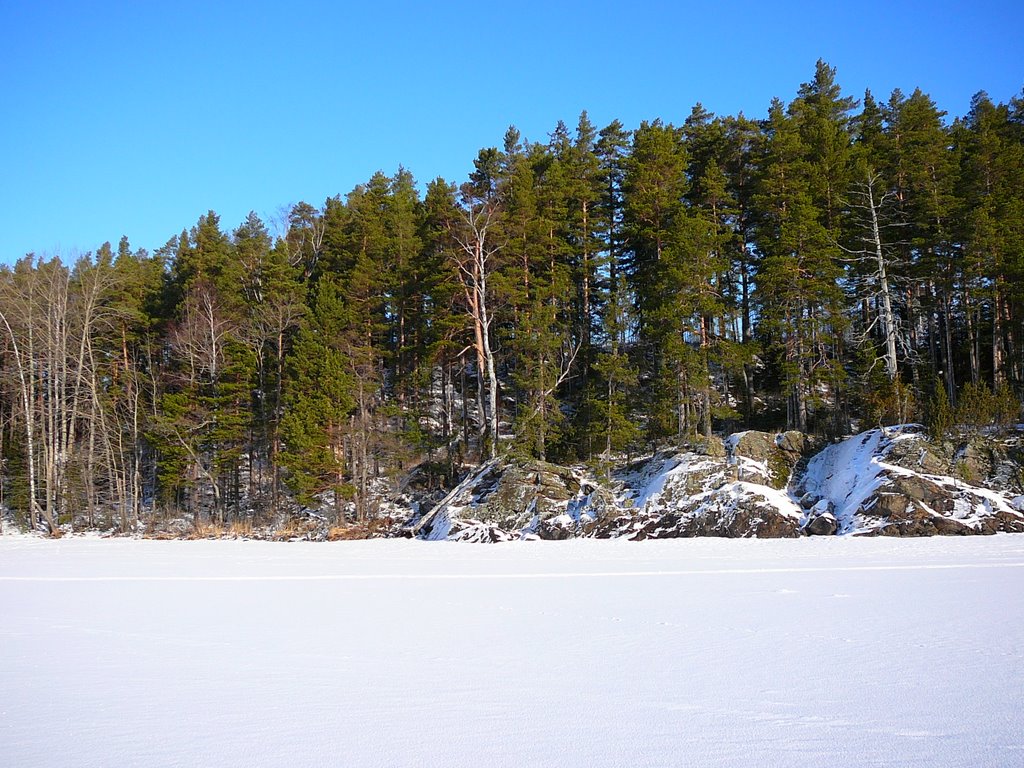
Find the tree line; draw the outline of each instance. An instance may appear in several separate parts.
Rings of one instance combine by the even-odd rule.
[[[950,121],[922,91],[856,100],[842,93],[832,68],[822,61],[791,102],[773,101],[764,119],[712,115],[698,103],[681,126],[655,120],[628,131],[618,120],[598,130],[583,113],[573,131],[560,121],[544,142],[526,141],[513,126],[498,147],[480,149],[467,181],[432,180],[422,195],[410,171],[375,175],[343,197],[291,206],[274,236],[255,212],[229,231],[212,210],[154,252],[107,244],[73,264],[29,255],[0,272],[0,490],[3,506],[25,522],[55,530],[63,524],[131,530],[177,516],[222,524],[269,519],[297,505],[328,508],[338,520],[372,520],[385,493],[415,468],[420,482],[443,487],[469,464],[509,453],[562,462],[600,462],[668,440],[683,440],[746,427],[791,428],[833,435],[880,423],[904,422],[986,396],[1016,419],[1024,377],[1024,98],[996,105],[981,91],[965,116]]]

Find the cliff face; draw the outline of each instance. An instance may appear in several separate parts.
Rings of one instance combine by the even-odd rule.
[[[736,537],[795,537],[803,535],[918,535],[1024,532],[1023,434],[998,439],[976,437],[955,443],[933,444],[913,426],[900,430],[871,430],[829,446],[798,432],[777,433],[747,432],[664,451],[612,471],[608,480],[599,480],[586,470],[533,461],[511,460],[489,462],[474,472],[429,511],[414,518],[405,526],[404,534],[434,540],[495,541],[528,538],[560,539],[578,536],[640,539],[703,536]]]
[[[1002,439],[976,437],[956,443],[934,444],[923,435],[912,431],[888,434],[874,429],[827,448],[815,456],[792,489],[811,514],[831,514],[836,520],[837,532],[876,535],[980,534],[1024,531],[1021,490],[1020,435]]]

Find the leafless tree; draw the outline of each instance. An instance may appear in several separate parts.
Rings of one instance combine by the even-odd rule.
[[[502,248],[495,231],[499,213],[499,204],[495,197],[479,197],[467,188],[463,195],[464,205],[460,208],[461,218],[454,228],[453,234],[459,248],[453,253],[473,326],[473,347],[476,354],[477,370],[477,396],[481,417],[480,431],[482,439],[489,440],[489,457],[494,458],[497,454],[499,416],[498,409],[498,386],[491,330],[493,319],[492,290],[489,286],[489,281],[497,266],[497,258]]]

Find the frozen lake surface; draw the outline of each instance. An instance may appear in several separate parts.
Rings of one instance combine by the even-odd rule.
[[[0,763],[6,766],[443,766],[448,767],[551,766],[995,766],[1024,765],[1024,535],[908,540],[832,538],[789,540],[564,541],[481,545],[396,541],[290,544],[232,541],[186,542],[0,537]]]

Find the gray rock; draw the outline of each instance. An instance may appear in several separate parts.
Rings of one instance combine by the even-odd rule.
[[[793,538],[801,535],[798,516],[779,510],[767,496],[748,484],[739,485],[731,483],[697,497],[677,499],[662,499],[662,504],[653,507],[647,506],[633,515],[608,520],[601,526],[598,536],[604,537],[629,536],[635,539],[683,538],[705,536],[732,538]]]
[[[902,435],[896,440],[873,433],[881,452],[869,466],[874,489],[854,511],[844,506],[841,516],[807,479],[800,480],[808,455],[818,447],[817,441],[798,432],[770,433],[750,431],[729,440],[701,440],[683,449],[667,449],[612,473],[608,488],[584,472],[538,461],[507,459],[486,465],[431,507],[432,498],[423,505],[423,516],[408,528],[408,535],[439,536],[471,541],[494,541],[518,538],[564,539],[576,536],[650,538],[706,536],[735,537],[783,537],[832,535],[852,529],[863,535],[911,536],[985,534],[1024,531],[1024,493],[1018,509],[966,481],[1001,492],[1021,493],[1024,434],[935,445],[923,435]],[[792,505],[764,487],[783,488],[793,475],[791,489],[800,502]],[[636,492],[663,478],[642,506],[634,507]],[[853,438],[866,447],[870,434]],[[737,468],[743,468],[743,482],[738,482]]]
[[[496,464],[487,478],[481,478],[477,495],[473,502],[471,515],[482,522],[494,524],[505,530],[517,530],[526,527],[535,516],[542,520],[563,513],[566,502],[579,492],[580,486],[572,472],[566,468],[544,462],[527,460],[514,460]]]
[[[801,432],[793,430],[779,434],[776,439],[776,447],[785,452],[802,455],[808,446],[808,436]]]
[[[561,524],[561,518],[553,518],[539,523],[536,532],[538,537],[543,540],[565,540],[573,537],[575,532],[572,527]]]
[[[810,535],[825,536],[834,535],[838,528],[838,524],[834,515],[829,512],[825,512],[816,516],[809,521],[805,527],[805,531]]]
[[[727,454],[723,440],[715,435],[710,438],[703,438],[692,446],[692,451],[697,454],[717,458],[725,458]]]
[[[732,453],[735,456],[740,456],[752,459],[756,461],[767,461],[776,449],[776,440],[774,435],[768,433],[755,431],[748,431],[741,434],[734,442]]]
[[[991,500],[979,495],[969,486],[942,482],[917,475],[892,474],[861,506],[857,513],[868,529],[880,535],[897,536],[969,535],[1024,531],[1024,515],[1012,510],[994,508]],[[958,504],[960,509],[975,510],[965,520],[958,517]]]

